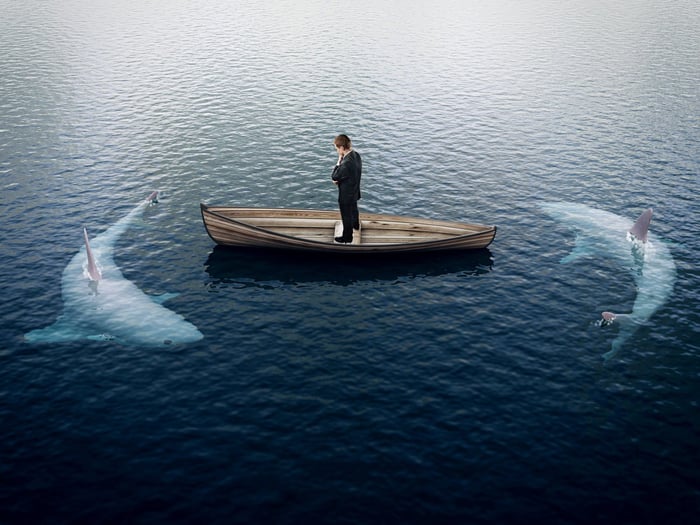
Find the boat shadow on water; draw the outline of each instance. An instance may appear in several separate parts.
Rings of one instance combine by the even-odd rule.
[[[321,282],[344,286],[363,281],[385,281],[390,282],[418,277],[458,274],[465,276],[476,276],[489,273],[494,265],[492,253],[487,249],[448,252],[362,256],[335,254],[314,254],[257,248],[236,248],[215,246],[205,262],[205,269],[214,284],[235,283],[252,286],[268,286],[272,283],[293,284]]]

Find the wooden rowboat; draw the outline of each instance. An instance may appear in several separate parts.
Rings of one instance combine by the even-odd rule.
[[[339,211],[211,206],[201,203],[201,211],[204,224],[209,235],[217,244],[225,246],[271,248],[302,251],[356,253],[403,253],[445,250],[470,250],[486,248],[493,240],[496,234],[496,227],[438,220],[365,213],[360,213],[361,229],[354,231],[352,244],[335,243],[334,238],[342,233]]]

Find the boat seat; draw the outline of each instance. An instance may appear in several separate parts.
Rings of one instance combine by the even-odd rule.
[[[360,230],[353,230],[353,238],[352,245],[361,245],[361,229],[362,225],[360,222]],[[338,221],[335,223],[334,236],[334,240],[336,236],[337,237],[342,236],[343,232],[343,226],[342,221]],[[333,240],[334,244],[340,244]]]

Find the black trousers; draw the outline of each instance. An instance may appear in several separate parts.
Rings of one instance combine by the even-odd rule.
[[[339,201],[339,205],[343,227],[343,233],[342,237],[344,242],[352,242],[352,229],[359,229],[359,212],[356,199],[351,201]]]

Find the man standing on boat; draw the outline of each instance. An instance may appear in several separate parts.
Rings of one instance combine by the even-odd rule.
[[[332,180],[338,187],[339,193],[338,200],[343,226],[343,233],[341,237],[336,237],[334,241],[342,243],[351,243],[353,239],[353,229],[359,230],[360,226],[357,202],[361,197],[360,190],[360,184],[362,168],[362,161],[360,155],[353,149],[350,138],[343,133],[334,138],[334,145],[338,153],[338,161],[332,173]]]

